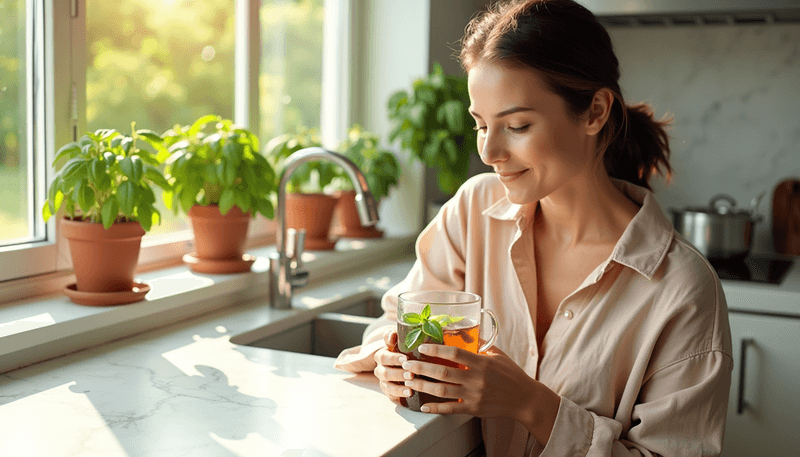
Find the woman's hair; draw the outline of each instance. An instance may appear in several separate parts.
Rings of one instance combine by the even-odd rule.
[[[650,189],[649,180],[652,175],[662,172],[669,180],[672,170],[669,163],[670,148],[665,128],[671,121],[654,119],[651,107],[645,103],[626,107],[618,81],[620,76],[619,65],[608,33],[589,10],[571,0],[514,0],[495,3],[468,24],[462,43],[460,61],[467,71],[482,62],[496,62],[511,66],[532,68],[541,73],[552,91],[564,99],[573,115],[580,116],[587,112],[597,91],[604,88],[609,89],[615,98],[608,120],[600,133],[598,144],[598,161],[602,160],[609,175]]]

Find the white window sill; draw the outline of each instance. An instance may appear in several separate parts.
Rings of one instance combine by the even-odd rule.
[[[137,281],[148,283],[152,288],[143,301],[126,305],[103,307],[84,306],[73,303],[61,293],[31,299],[0,304],[0,373],[6,372],[110,341],[116,340],[247,301],[268,299],[269,277],[269,253],[274,252],[274,246],[247,251],[257,257],[250,272],[231,275],[209,275],[194,273],[185,265],[151,271],[137,275]],[[413,251],[414,237],[399,237],[368,240],[340,240],[335,251],[318,251],[304,253],[304,268],[310,272],[310,284],[330,278],[342,272],[363,268]],[[287,316],[297,311],[287,310]]]

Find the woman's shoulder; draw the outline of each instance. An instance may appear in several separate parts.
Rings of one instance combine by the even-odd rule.
[[[468,179],[459,189],[456,194],[454,199],[470,202],[473,204],[477,203],[484,209],[505,197],[505,189],[495,173],[491,172],[486,172],[474,176]]]

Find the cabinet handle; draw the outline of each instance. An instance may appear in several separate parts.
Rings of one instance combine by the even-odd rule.
[[[738,394],[738,399],[737,414],[741,415],[748,406],[747,402],[745,400],[745,388],[746,366],[746,359],[747,349],[749,345],[754,344],[754,340],[751,338],[744,338],[741,340],[740,359],[740,370]]]

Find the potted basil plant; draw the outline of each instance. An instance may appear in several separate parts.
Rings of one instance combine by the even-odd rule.
[[[300,165],[293,173],[287,184],[286,202],[286,227],[306,231],[305,250],[333,250],[337,240],[331,236],[330,228],[337,197],[333,192],[326,192],[326,188],[337,175],[338,166],[326,161],[315,161]],[[277,171],[279,177],[283,170],[286,159],[296,152],[309,147],[322,147],[322,142],[317,129],[301,127],[293,132],[280,135],[270,140],[266,147],[266,155]]]
[[[194,272],[225,274],[249,271],[256,257],[244,253],[249,221],[260,214],[269,219],[274,218],[273,195],[276,188],[274,168],[260,152],[258,138],[254,133],[216,115],[206,115],[185,126],[177,125],[161,135],[163,142],[159,156],[165,163],[165,175],[172,188],[163,192],[165,207],[172,210],[177,214],[182,211],[189,216],[195,240],[196,252],[185,255],[184,260]]]
[[[354,162],[364,175],[375,200],[380,204],[381,200],[388,195],[391,188],[397,186],[400,175],[400,165],[394,154],[380,146],[379,137],[375,134],[363,129],[359,124],[355,124],[348,130],[348,134],[338,147],[338,151]],[[353,187],[351,179],[344,175],[344,170],[338,169],[339,173],[332,181],[331,186],[339,190],[339,197],[334,213],[334,224],[331,232],[337,236],[352,238],[374,238],[383,236],[383,232],[375,227],[362,227],[358,214],[355,202],[356,192]]]
[[[41,211],[46,222],[63,208],[66,214],[60,221],[59,231],[69,242],[76,282],[63,290],[74,302],[90,305],[104,305],[128,303],[143,299],[150,286],[134,283],[134,275],[137,264],[142,236],[155,224],[160,223],[160,214],[154,205],[156,201],[153,185],[168,191],[171,187],[158,169],[159,160],[148,151],[139,147],[141,141],[159,148],[161,141],[160,135],[148,130],[136,130],[132,122],[132,134],[128,136],[109,128],[87,133],[78,140],[62,146],[53,158],[53,166],[66,158],[66,162],[57,172],[49,188],[48,197]]]

